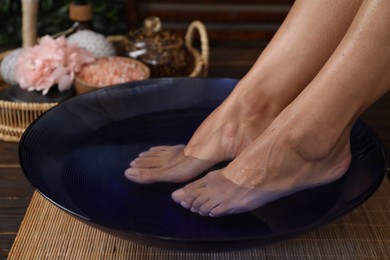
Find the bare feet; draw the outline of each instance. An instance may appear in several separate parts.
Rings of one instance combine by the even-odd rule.
[[[278,198],[301,190],[335,181],[347,171],[351,158],[349,146],[349,135],[352,124],[365,109],[389,91],[389,60],[390,55],[389,40],[389,18],[390,2],[384,0],[372,1],[364,0],[362,4],[356,2],[359,9],[351,25],[347,24],[348,30],[336,49],[331,51],[332,55],[315,77],[295,99],[297,87],[293,92],[288,92],[289,88],[278,88],[279,97],[288,95],[291,100],[283,105],[290,104],[272,123],[263,134],[261,134],[272,119],[272,113],[263,113],[262,95],[257,92],[255,88],[249,88],[245,100],[239,95],[229,99],[203,123],[182,153],[177,153],[178,159],[189,156],[202,160],[219,161],[236,157],[225,169],[213,172],[173,193],[172,198],[184,207],[208,216],[218,216],[251,210]],[[135,172],[127,171],[127,178],[137,181],[145,180],[152,166],[145,173],[141,167]],[[320,35],[318,44],[312,44],[315,53],[322,41],[328,38],[322,32],[312,35]],[[290,68],[297,68],[301,75],[308,71],[293,63],[284,63]],[[338,24],[330,28],[325,21],[326,31],[333,33],[333,28],[337,28]],[[163,172],[167,179],[171,179],[169,169]],[[319,13],[313,10],[314,19],[317,19]],[[303,6],[307,6],[307,1],[299,1]],[[314,6],[322,11],[324,5]],[[263,71],[261,65],[254,73]],[[340,15],[349,8],[341,8]],[[284,47],[288,41],[280,41]],[[305,49],[309,45],[301,44]],[[273,70],[279,66],[270,66]],[[188,176],[195,176],[193,171]],[[320,12],[328,17],[328,13]],[[268,78],[275,79],[271,74]],[[306,42],[308,37],[302,37]],[[185,172],[182,167],[180,171]]]
[[[130,168],[126,170],[125,175],[131,181],[142,183],[149,183],[159,181],[179,182],[189,180],[198,175],[215,163],[233,159],[249,144],[259,136],[270,123],[313,79],[332,53],[342,38],[360,5],[360,1],[350,1],[346,2],[334,0],[321,3],[306,1],[297,1],[285,22],[249,72],[240,82],[229,97],[199,128],[186,146],[165,147],[143,153],[134,161],[130,164]]]
[[[219,162],[218,160],[203,160],[190,156],[185,156],[184,151],[185,145],[177,145],[175,146],[159,146],[150,148],[149,150],[142,153],[134,160],[130,164],[130,168],[125,171],[125,176],[130,180],[140,183],[148,184],[155,182],[171,182],[175,183],[184,182],[195,177]]]
[[[237,156],[240,152],[259,136],[269,123],[273,120],[280,109],[273,106],[266,105],[265,97],[262,101],[255,100],[252,96],[245,97],[241,94],[235,94],[235,98],[229,98],[210,115],[201,125],[197,130],[187,145],[165,146],[154,147],[147,151],[142,153],[134,160],[130,163],[130,167],[125,172],[126,178],[132,181],[140,183],[167,182],[182,182],[190,180],[199,175],[214,165],[221,162],[231,160]]]
[[[292,131],[284,131],[275,124],[271,124],[264,134],[240,154],[224,169],[211,172],[202,178],[187,185],[183,188],[176,191],[172,194],[173,200],[188,209],[201,215],[215,217],[249,211],[257,208],[267,203],[290,194],[309,188],[335,181],[343,175],[349,167],[351,155],[349,148],[349,133],[347,129],[331,149],[310,145],[314,140],[305,135],[295,136],[284,134]]]

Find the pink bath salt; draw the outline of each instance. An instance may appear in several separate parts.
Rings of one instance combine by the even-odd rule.
[[[99,59],[92,63],[87,65],[82,69],[78,75],[79,79],[90,85],[101,87],[117,84],[128,82],[136,81],[145,79],[147,76],[144,69],[137,63],[131,61],[130,59],[118,57],[108,57]]]

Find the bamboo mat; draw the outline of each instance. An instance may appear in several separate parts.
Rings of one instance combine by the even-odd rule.
[[[133,259],[137,260],[152,259],[222,259],[226,260],[233,259],[351,259],[390,259],[390,188],[389,179],[386,178],[384,182],[376,193],[365,203],[347,215],[330,224],[310,233],[288,241],[261,247],[254,249],[223,253],[189,253],[172,251],[148,247],[106,234],[79,221],[50,203],[39,194],[35,192],[9,255],[9,259]]]

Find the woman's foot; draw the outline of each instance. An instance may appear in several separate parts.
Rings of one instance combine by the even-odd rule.
[[[315,135],[318,131],[302,132],[298,134],[289,127],[283,127],[277,122],[272,124],[256,141],[240,154],[224,169],[211,172],[202,178],[187,185],[183,188],[176,191],[172,194],[173,200],[191,211],[204,216],[218,217],[224,215],[244,212],[252,210],[277,199],[299,191],[328,183],[337,180],[347,171],[351,158],[349,147],[349,130],[345,130],[340,138],[330,147],[326,145],[322,146],[317,138],[322,138]]]
[[[268,125],[282,109],[275,104],[268,105],[264,94],[263,99],[259,100],[252,95],[247,95],[249,89],[258,87],[256,86],[247,86],[244,88],[239,84],[233,92],[201,125],[194,134],[187,145],[165,146],[154,147],[149,150],[142,153],[134,160],[130,163],[130,167],[125,172],[126,178],[137,183],[170,182],[184,182],[192,179],[218,163],[234,159],[240,152],[259,136]]]
[[[184,207],[208,216],[218,216],[251,210],[278,198],[304,189],[331,182],[341,177],[348,169],[351,159],[349,136],[352,125],[367,108],[390,90],[390,73],[388,69],[390,64],[390,19],[390,1],[382,0],[374,1],[364,0],[345,36],[322,69],[312,81],[290,105],[284,109],[259,138],[242,152],[223,170],[210,173],[204,177],[172,193],[173,199]]]
[[[195,177],[219,162],[218,160],[204,160],[194,157],[185,155],[184,153],[185,145],[177,145],[175,146],[162,146],[152,147],[147,151],[140,153],[138,157],[130,163],[130,167],[125,172],[125,176],[130,180],[140,183],[146,184],[156,182],[171,182],[175,183],[184,182]]]
[[[295,98],[313,79],[326,62],[335,49],[348,28],[362,1],[342,1],[332,0],[325,3],[314,1],[296,1],[291,11],[271,42],[263,52],[249,72],[240,82],[234,90],[232,94],[198,129],[187,146],[159,147],[143,153],[134,161],[130,164],[130,168],[126,170],[125,175],[129,180],[141,183],[149,183],[159,181],[179,182],[189,180],[206,170],[216,163],[233,159],[249,144],[258,137],[283,108],[292,102]]]

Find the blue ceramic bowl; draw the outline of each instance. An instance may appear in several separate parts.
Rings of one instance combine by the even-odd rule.
[[[142,244],[176,250],[199,251],[223,251],[256,247],[292,238],[318,228],[346,214],[370,197],[382,182],[387,168],[386,156],[383,146],[374,133],[361,122],[357,122],[352,130],[351,141],[353,158],[351,167],[344,177],[332,184],[303,191],[278,200],[251,212],[217,218],[202,217],[183,208],[171,200],[170,193],[185,184],[162,183],[143,185],[128,181],[123,174],[129,162],[141,152],[157,145],[173,145],[187,142],[196,128],[229,94],[238,80],[218,78],[165,78],[129,83],[88,93],[66,101],[48,111],[31,125],[24,134],[20,143],[20,161],[26,176],[34,187],[47,199],[68,213],[84,222],[104,231]]]

